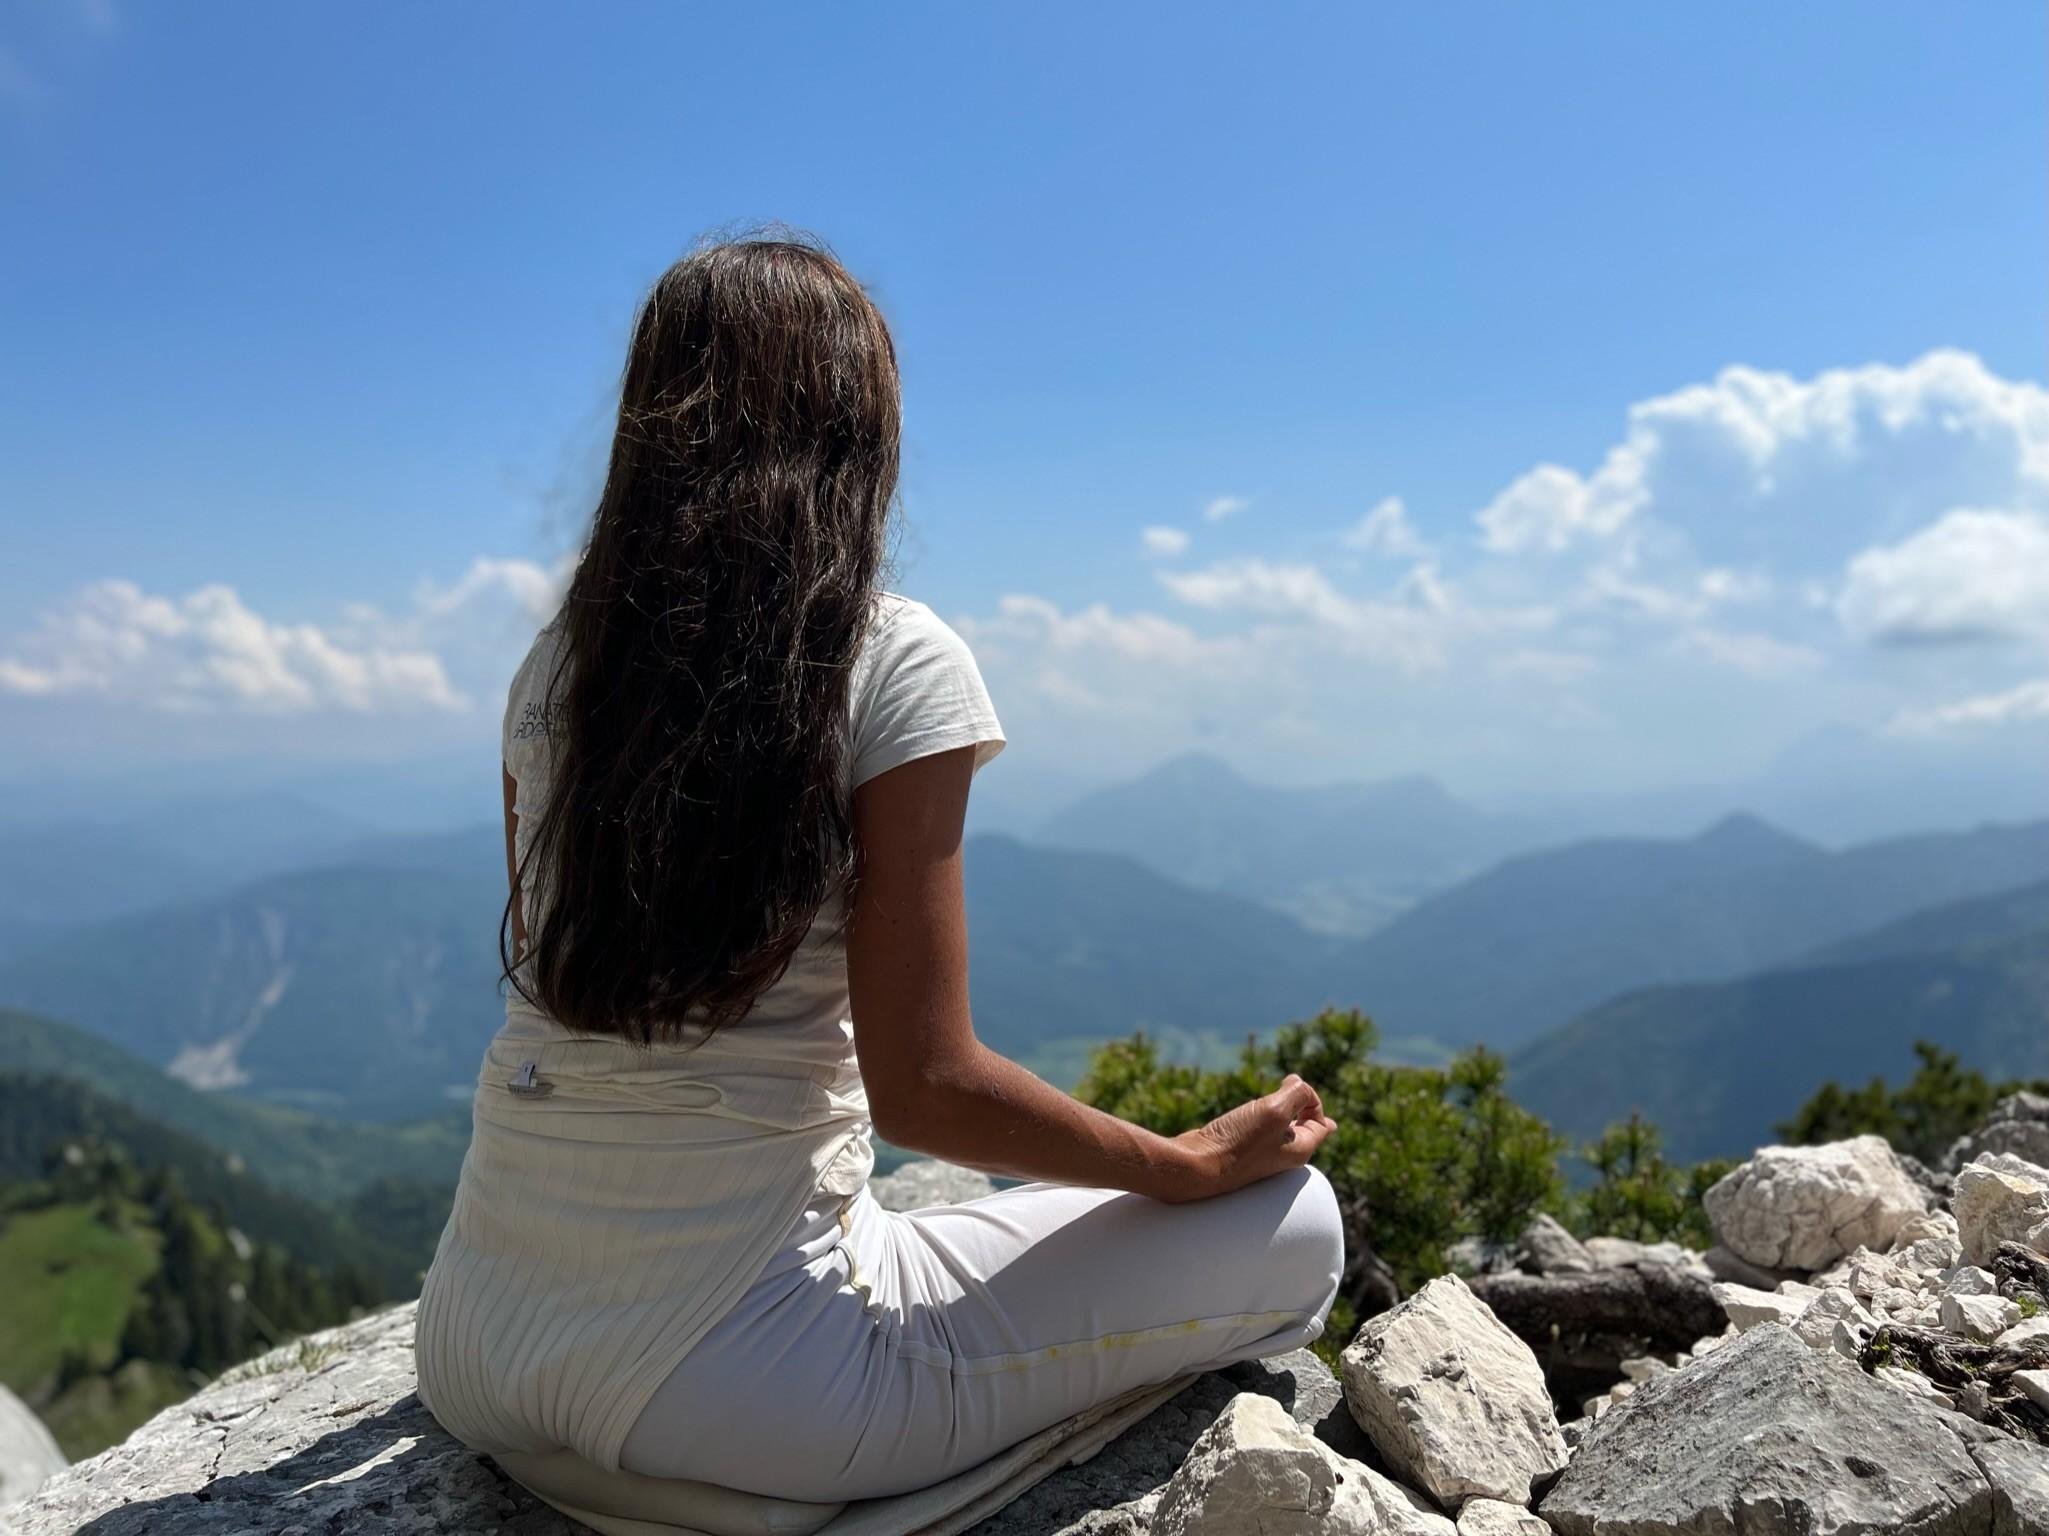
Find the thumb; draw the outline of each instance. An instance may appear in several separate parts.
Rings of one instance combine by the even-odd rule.
[[[1291,1073],[1271,1097],[1271,1102],[1288,1116],[1290,1121],[1304,1118],[1320,1110],[1320,1099],[1313,1087],[1297,1075]]]

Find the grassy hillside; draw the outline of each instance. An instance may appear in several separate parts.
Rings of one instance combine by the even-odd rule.
[[[469,1137],[467,1107],[449,1107],[432,1119],[409,1125],[358,1124],[327,1119],[297,1110],[194,1089],[97,1035],[53,1019],[0,1007],[0,1068],[23,1074],[60,1077],[82,1083],[163,1127],[183,1132],[239,1160],[278,1190],[322,1201],[339,1201],[382,1178],[401,1176],[452,1185]]]
[[[2049,870],[2049,823],[1892,840],[1840,852],[1825,851],[1747,817],[1733,817],[1689,841],[1612,838],[1519,857],[1426,902],[1338,956],[1323,973],[1328,997],[1365,1008],[1390,1032],[1426,1034],[1458,1046],[1477,1041],[1508,1048],[1561,1026],[1589,1008],[1632,988],[1730,979],[1790,962],[1804,953],[1931,906],[2010,889]]]
[[[254,1176],[242,1159],[178,1130],[154,1122],[84,1084],[70,1080],[0,1071],[0,1181],[23,1183],[41,1177],[50,1148],[63,1142],[95,1139],[121,1148],[137,1168],[176,1171],[189,1198],[220,1213],[253,1240],[275,1243],[303,1261],[327,1269],[355,1266],[374,1276],[385,1293],[409,1295],[428,1259],[448,1207],[452,1185],[392,1179],[368,1185],[344,1208],[285,1193]]]
[[[1510,1088],[1517,1100],[1574,1138],[1587,1139],[1636,1108],[1659,1126],[1673,1155],[1681,1160],[1740,1155],[1775,1139],[1774,1132],[1824,1080],[1904,1079],[1913,1069],[1912,1043],[1929,1039],[1994,1077],[2038,1077],[2049,1070],[2049,919],[2021,932],[1955,942],[1953,936],[1970,911],[2003,911],[2004,903],[1973,903],[1963,909],[1942,909],[1841,947],[1850,957],[1806,963],[1729,982],[1646,989],[1616,997],[1511,1056]]]

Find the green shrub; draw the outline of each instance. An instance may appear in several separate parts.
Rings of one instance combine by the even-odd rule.
[[[1285,1027],[1270,1042],[1248,1041],[1236,1065],[1221,1072],[1162,1062],[1153,1043],[1143,1035],[1100,1048],[1076,1094],[1085,1101],[1167,1135],[1192,1129],[1250,1097],[1271,1091],[1292,1071],[1317,1086],[1337,1127],[1315,1157],[1339,1194],[1353,1253],[1370,1246],[1406,1292],[1447,1269],[1446,1247],[1467,1235],[1503,1242],[1513,1239],[1536,1211],[1561,1206],[1565,1189],[1557,1166],[1563,1140],[1506,1096],[1504,1061],[1484,1048],[1464,1053],[1443,1069],[1384,1065],[1370,1059],[1379,1035],[1369,1018],[1355,1010],[1328,1010],[1308,1022]]]

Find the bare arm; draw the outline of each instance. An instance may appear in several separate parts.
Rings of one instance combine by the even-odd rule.
[[[1080,1103],[976,1040],[968,1006],[967,941],[962,882],[961,838],[974,749],[965,748],[912,761],[873,778],[856,792],[853,814],[863,862],[848,933],[848,968],[857,1048],[878,1133],[897,1145],[1002,1175],[1134,1192],[1165,1200],[1190,1200],[1224,1192],[1307,1160],[1331,1127],[1312,1088],[1298,1079],[1184,1137],[1163,1137]]]

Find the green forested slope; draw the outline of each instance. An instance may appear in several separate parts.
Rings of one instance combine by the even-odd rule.
[[[2031,1078],[2049,1074],[2049,922],[2030,931],[1929,947],[1890,937],[1875,956],[1806,964],[1720,983],[1645,989],[1614,998],[1511,1056],[1510,1088],[1517,1100],[1574,1138],[1589,1138],[1636,1108],[1660,1127],[1673,1154],[1682,1160],[1740,1155],[1776,1139],[1773,1131],[1825,1080],[1903,1079],[1913,1071],[1916,1040],[1933,1042],[1993,1077]],[[1937,912],[1928,926],[1949,932],[1952,915]]]
[[[431,1184],[452,1184],[468,1141],[468,1108],[451,1106],[432,1119],[408,1125],[362,1124],[328,1119],[295,1109],[194,1089],[96,1034],[50,1018],[0,1006],[0,1070],[79,1081],[163,1127],[182,1132],[234,1157],[278,1190],[325,1201],[341,1201],[385,1176],[415,1178]]]

